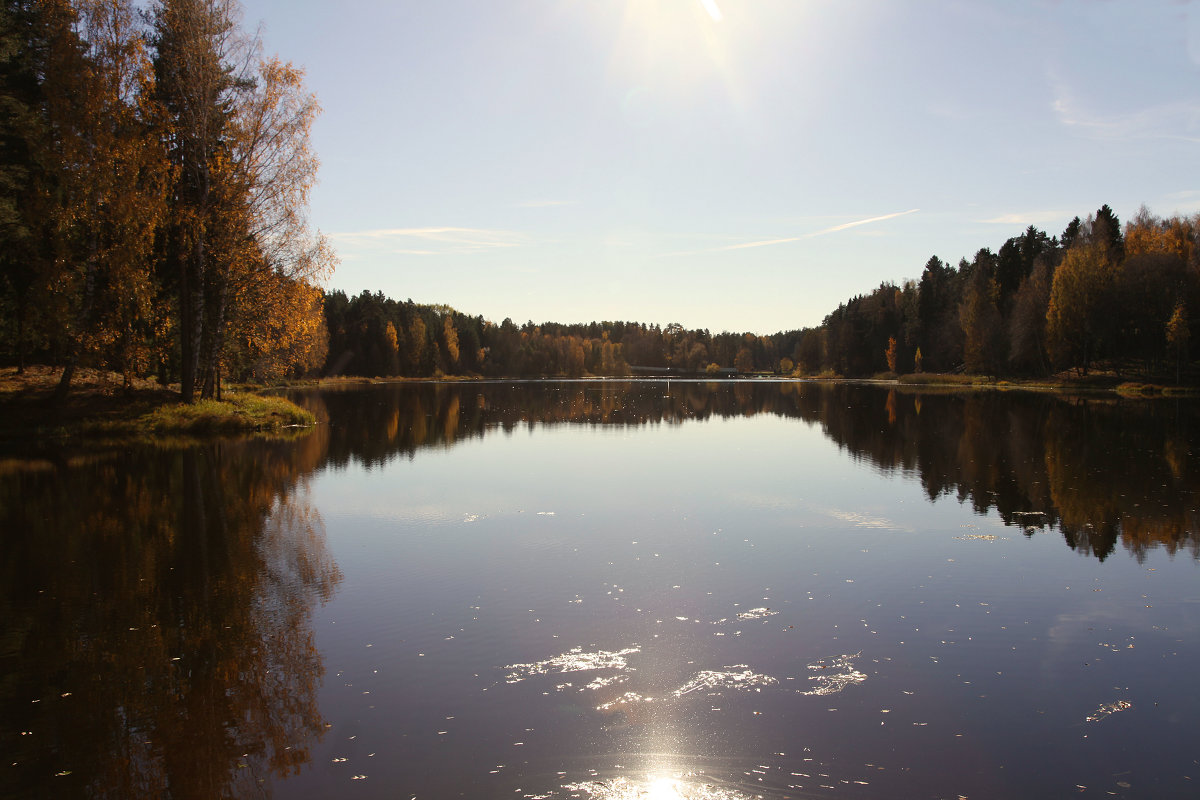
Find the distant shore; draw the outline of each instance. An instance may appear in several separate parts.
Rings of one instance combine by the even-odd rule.
[[[281,388],[327,387],[401,383],[460,382],[487,380],[525,380],[518,377],[444,376],[429,378],[394,377],[374,378],[348,376],[297,381],[285,387],[251,387],[224,393],[221,401],[207,400],[188,405],[181,402],[178,390],[145,380],[134,380],[127,387],[117,373],[81,369],[65,402],[57,408],[51,401],[62,369],[33,365],[20,375],[11,367],[0,369],[0,442],[50,442],[58,440],[159,440],[174,437],[193,438],[254,433],[280,433],[317,424],[313,414],[273,392]],[[743,380],[848,381],[890,384],[904,391],[1010,390],[1073,393],[1113,393],[1128,397],[1200,397],[1200,389],[1129,381],[1107,374],[1086,377],[1064,376],[1043,379],[1003,380],[963,374],[918,373],[903,375],[885,373],[867,378],[845,378],[833,375],[775,375],[764,373],[736,376]],[[624,376],[607,380],[668,380],[674,376]],[[566,376],[549,376],[533,380],[570,380]],[[711,379],[728,380],[729,375]]]
[[[883,373],[867,377],[847,377],[831,374],[789,375],[762,372],[731,375],[707,376],[701,374],[605,376],[461,376],[411,377],[407,376],[377,377],[344,376],[297,381],[287,385],[297,388],[409,383],[536,380],[571,380],[650,381],[681,380],[698,381],[747,380],[858,382],[893,384],[901,388],[955,390],[981,389],[1089,393],[1114,393],[1127,396],[1173,396],[1200,397],[1200,387],[1180,386],[1159,383],[1130,381],[1109,373],[1099,373],[1085,377],[1063,374],[1044,378],[1002,379],[979,375],[940,373],[917,373],[905,374]]]

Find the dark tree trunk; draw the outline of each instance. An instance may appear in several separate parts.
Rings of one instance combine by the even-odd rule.
[[[205,224],[208,206],[209,177],[207,168],[202,168],[198,180],[198,195],[193,211],[196,216],[192,233],[194,238],[190,245],[181,255],[180,273],[181,357],[181,393],[184,403],[195,402],[204,322]]]
[[[220,356],[223,346],[224,315],[227,297],[224,279],[218,278],[212,281],[213,286],[209,295],[207,304],[211,313],[206,322],[203,339],[203,351],[201,365],[203,380],[200,396],[205,399],[220,399],[219,379],[220,375]]]
[[[78,339],[78,332],[85,331],[90,324],[94,302],[96,274],[97,270],[96,255],[99,247],[94,234],[89,241],[89,253],[85,268],[84,294],[76,326],[77,335],[75,341],[69,342],[69,351],[66,363],[53,397],[53,404],[60,407],[65,400],[78,363],[80,346]]]

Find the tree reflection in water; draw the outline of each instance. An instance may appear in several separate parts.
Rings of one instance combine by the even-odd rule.
[[[114,456],[69,460],[0,475],[0,549],[3,553],[3,670],[3,742],[8,786],[15,796],[57,796],[214,798],[262,793],[268,776],[297,772],[325,728],[316,701],[323,670],[310,625],[313,605],[330,599],[341,575],[326,548],[323,521],[296,480],[315,466],[315,453],[287,442],[247,441],[173,450],[137,450]]]
[[[411,458],[423,447],[448,447],[461,440],[543,424],[625,425],[676,424],[695,419],[769,414],[798,418],[816,426],[853,456],[885,470],[917,475],[931,501],[948,496],[969,504],[981,515],[994,508],[1005,522],[1028,533],[1056,529],[1072,549],[1105,560],[1119,544],[1139,559],[1151,547],[1200,555],[1200,521],[1196,513],[1197,476],[1189,456],[1200,424],[1200,406],[1194,402],[993,391],[950,392],[846,383],[771,381],[708,382],[675,380],[669,383],[618,381],[382,385],[308,395],[307,402],[331,423],[326,463],[340,466],[352,461],[375,466],[399,456]]]

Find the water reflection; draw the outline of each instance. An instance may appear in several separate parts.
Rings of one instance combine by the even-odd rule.
[[[330,599],[340,576],[326,545],[323,521],[295,480],[313,467],[291,444],[251,441],[169,451],[146,450],[44,463],[40,469],[12,470],[0,480],[0,631],[0,705],[7,795],[208,798],[264,794],[268,778],[297,773],[325,728],[315,695],[324,671],[310,625],[313,604]]]
[[[728,383],[676,381],[670,383],[587,381],[579,382],[388,385],[307,395],[303,400],[328,421],[328,464],[380,466],[397,457],[411,458],[423,447],[446,447],[491,433],[558,424],[641,426],[764,414],[798,418],[816,426],[852,456],[881,470],[917,476],[931,501],[951,497],[983,514],[994,509],[1006,523],[1028,533],[1059,531],[1070,548],[1104,561],[1119,545],[1139,559],[1155,547],[1200,558],[1200,518],[1197,513],[1197,475],[1191,456],[1200,421],[1197,403],[1005,392],[952,393],[887,389],[866,385],[753,381]]]
[[[1154,741],[1173,765],[1193,702],[1152,693],[1189,664],[1190,600],[1162,570],[1044,557],[1059,536],[1074,550],[1103,560],[1120,547],[1140,560],[1154,549],[1197,556],[1194,404],[1025,394],[908,392],[874,386],[765,382],[590,382],[386,385],[302,395],[326,423],[293,442],[248,441],[0,465],[0,743],[8,760],[0,796],[218,797],[268,793],[276,785],[301,798],[337,795],[336,780],[377,796],[511,796],[534,787],[545,797],[759,797],[865,786],[892,796],[948,796],[944,786],[997,788],[991,747],[1025,768],[1022,786],[993,796],[1018,796],[1078,745],[1062,737],[1080,727],[1103,764],[1128,741]],[[801,421],[872,471],[918,481],[928,499],[991,514],[1037,540],[1012,544],[959,521],[914,536],[924,517],[852,493],[888,489],[856,469],[846,496],[827,495],[843,475],[797,487],[788,466],[813,454],[790,449],[800,424],[699,426],[710,420],[758,415]],[[544,426],[588,426],[605,435],[537,439],[518,455],[545,468],[503,475],[516,448],[460,448],[452,458],[424,458],[483,437],[522,438]],[[306,483],[328,515],[345,583]],[[635,467],[624,463],[670,440],[672,452]],[[659,426],[692,426],[637,437],[607,434]],[[831,458],[804,474],[846,466],[847,458]],[[357,504],[367,495],[387,512],[375,515]],[[1150,772],[1154,756],[1131,760]]]

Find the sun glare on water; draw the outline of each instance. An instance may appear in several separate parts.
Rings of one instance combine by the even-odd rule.
[[[659,777],[651,781],[648,787],[647,796],[648,800],[678,800],[682,797],[676,789],[675,781],[668,777]],[[706,7],[712,4],[709,2],[705,2]]]
[[[752,795],[730,788],[723,788],[708,782],[694,782],[682,776],[673,777],[659,773],[642,779],[621,777],[608,780],[570,784],[563,787],[577,796],[581,796],[591,800],[749,800],[762,795]]]

